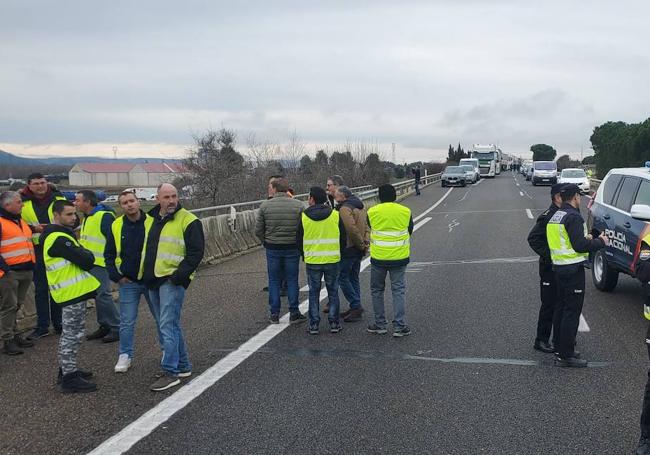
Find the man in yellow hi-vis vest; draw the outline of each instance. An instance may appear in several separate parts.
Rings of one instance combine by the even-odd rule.
[[[149,388],[153,391],[162,391],[180,384],[180,378],[189,377],[192,373],[192,366],[190,362],[180,322],[184,296],[204,255],[204,235],[201,220],[180,205],[176,188],[167,182],[159,186],[157,194],[158,205],[147,213],[155,219],[148,233],[144,254],[143,281],[148,289],[152,305],[159,314],[159,328],[162,338],[163,356],[161,362],[162,374]]]
[[[84,217],[81,225],[79,241],[82,246],[92,252],[95,257],[95,266],[90,272],[101,282],[101,288],[97,291],[96,302],[96,313],[98,328],[92,333],[87,336],[87,340],[101,339],[105,343],[115,342],[119,340],[119,327],[120,323],[118,310],[111,293],[111,284],[106,265],[104,256],[107,240],[111,235],[111,226],[115,218],[113,210],[109,207],[99,203],[96,193],[91,190],[82,190],[76,193],[75,205],[79,211],[83,213]]]
[[[94,392],[98,388],[90,380],[94,374],[77,368],[77,354],[84,335],[86,312],[86,301],[94,296],[101,283],[89,272],[94,266],[94,257],[92,252],[82,247],[77,240],[72,229],[77,220],[74,204],[66,200],[56,200],[53,205],[53,223],[46,226],[41,237],[44,260],[50,294],[53,301],[62,307],[62,332],[59,342],[59,382],[64,393],[73,393]]]
[[[383,334],[387,333],[384,309],[384,295],[386,276],[390,274],[394,313],[393,320],[393,337],[409,336],[411,331],[404,321],[405,311],[405,298],[406,284],[405,275],[410,256],[410,238],[413,231],[413,221],[410,209],[396,202],[396,189],[391,185],[387,184],[378,187],[378,195],[380,203],[370,208],[367,213],[368,225],[370,229],[371,289],[374,317],[374,323],[370,324],[367,329],[368,333]]]
[[[587,361],[580,358],[574,349],[576,336],[584,300],[585,282],[585,276],[584,267],[589,253],[594,252],[608,245],[609,241],[603,232],[596,240],[589,234],[579,210],[581,202],[581,195],[579,187],[574,184],[565,184],[560,191],[562,206],[549,220],[546,227],[548,244],[556,278],[557,288],[559,329],[557,351],[555,365],[563,367],[587,367]]]
[[[341,253],[346,244],[346,236],[343,223],[339,216],[339,212],[327,204],[327,192],[321,187],[311,187],[309,195],[309,206],[301,215],[296,234],[296,242],[305,262],[309,287],[309,333],[316,336],[319,332],[320,316],[319,303],[320,299],[321,281],[324,277],[329,301],[328,319],[331,333],[338,333],[341,329],[339,311],[339,265],[341,258]]]

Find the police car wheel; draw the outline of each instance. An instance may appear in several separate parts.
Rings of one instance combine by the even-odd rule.
[[[617,286],[619,272],[608,265],[604,250],[600,250],[594,253],[592,271],[592,279],[595,287],[601,291],[610,292]]]

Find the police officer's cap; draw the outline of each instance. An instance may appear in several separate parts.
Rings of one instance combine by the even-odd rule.
[[[566,185],[562,183],[556,183],[551,186],[551,196],[555,195],[561,192],[562,188]]]
[[[560,194],[564,197],[571,197],[576,194],[580,193],[580,188],[575,184],[568,183],[570,184],[564,184],[560,191]]]

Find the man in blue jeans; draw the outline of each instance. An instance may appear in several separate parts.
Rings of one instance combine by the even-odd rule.
[[[143,270],[143,281],[149,290],[149,295],[154,314],[159,313],[159,328],[162,339],[163,356],[161,361],[162,373],[149,389],[153,391],[163,391],[180,384],[180,378],[191,376],[192,370],[180,322],[185,291],[189,286],[196,270],[200,264],[204,254],[204,235],[201,221],[194,215],[180,206],[176,188],[167,182],[159,186],[157,194],[158,205],[148,213],[154,220],[148,234],[145,246]]]
[[[387,334],[387,323],[384,311],[384,296],[386,276],[390,275],[394,314],[393,319],[393,337],[401,337],[410,335],[411,331],[404,321],[405,309],[405,293],[406,287],[405,274],[410,255],[410,237],[413,231],[413,221],[410,209],[396,202],[396,192],[394,186],[386,184],[378,188],[379,203],[368,210],[368,225],[370,229],[371,283],[371,290],[374,315],[374,322],[368,326],[367,332],[377,334]]]
[[[296,238],[297,224],[304,206],[302,202],[292,198],[288,195],[289,183],[285,178],[280,177],[270,179],[268,188],[270,199],[263,202],[258,210],[256,218],[255,234],[262,242],[266,250],[268,276],[269,304],[270,315],[269,322],[277,325],[280,321],[281,300],[280,302],[281,281],[286,280],[290,319],[291,324],[304,322],[306,318],[299,312],[299,293],[298,278],[300,254],[296,244]]]
[[[319,332],[320,317],[319,308],[321,281],[324,277],[329,301],[329,310],[328,317],[331,333],[338,333],[341,329],[339,318],[339,298],[338,294],[339,280],[339,266],[341,259],[341,251],[346,247],[346,235],[344,226],[338,212],[327,204],[327,194],[323,188],[317,187],[311,187],[309,197],[309,207],[302,213],[300,222],[297,228],[297,234],[296,241],[305,261],[309,287],[309,333],[316,336]]]
[[[124,191],[118,197],[118,202],[124,214],[116,219],[112,225],[112,236],[108,239],[105,252],[106,266],[110,277],[112,281],[119,284],[120,312],[119,345],[118,361],[113,370],[117,373],[126,373],[131,365],[133,357],[134,334],[139,305],[142,297],[146,300],[155,321],[161,347],[162,339],[159,329],[159,315],[158,308],[153,306],[149,297],[149,292],[142,282],[143,271],[142,266],[142,256],[147,235],[153,223],[153,218],[142,211],[140,207],[140,202],[133,191]]]

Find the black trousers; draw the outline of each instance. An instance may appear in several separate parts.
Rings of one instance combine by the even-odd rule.
[[[557,346],[559,341],[560,321],[561,314],[559,310],[557,285],[555,275],[551,267],[540,266],[539,275],[540,273],[540,292],[541,304],[538,318],[536,340],[547,343],[553,333],[553,345]]]
[[[640,421],[641,433],[641,438],[650,438],[650,368],[648,371],[648,378],[645,389],[642,408],[642,412]],[[650,305],[650,285],[645,284],[644,289],[646,293],[645,305]],[[650,325],[649,323],[646,338],[646,344],[648,351],[648,356],[650,361]]]
[[[585,273],[584,269],[581,265],[576,271],[556,273],[556,279],[558,291],[559,328],[557,349],[561,358],[571,357],[574,351],[575,341],[579,324],[579,319],[581,314],[584,301],[585,285]]]

